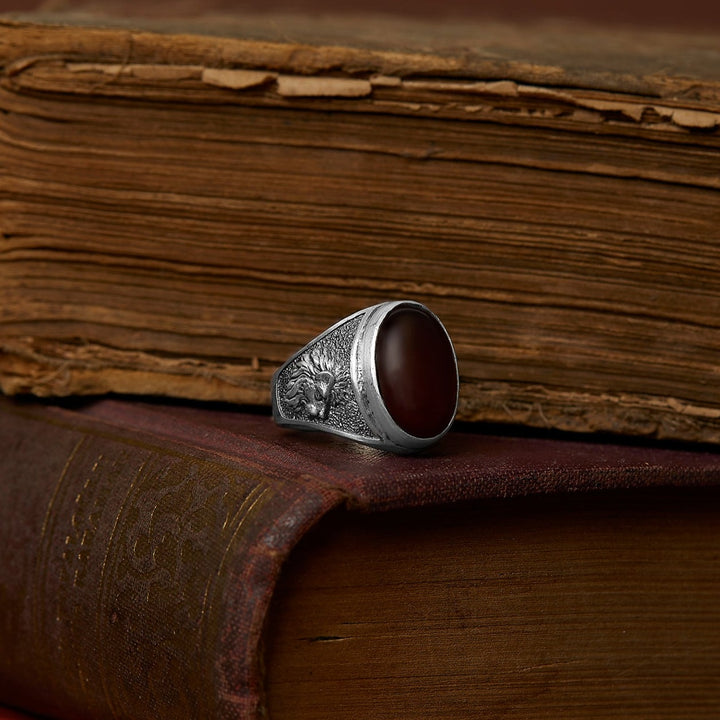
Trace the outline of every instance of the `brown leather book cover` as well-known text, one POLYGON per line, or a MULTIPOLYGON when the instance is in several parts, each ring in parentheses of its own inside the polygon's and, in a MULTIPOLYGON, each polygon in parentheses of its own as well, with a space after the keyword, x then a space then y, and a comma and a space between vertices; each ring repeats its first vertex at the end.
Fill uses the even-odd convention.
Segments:
POLYGON ((176 17, 177 3, 77 2, 60 6, 152 15, 144 18, 50 13, 0 21, 0 386, 5 394, 66 395, 121 393, 264 405, 271 374, 290 354, 345 315, 390 298, 422 301, 445 322, 456 346, 463 383, 458 410, 460 419, 587 432, 599 431, 720 444, 720 396, 716 390, 720 331, 717 191, 720 126, 720 38, 713 34, 679 34, 556 23, 519 26, 490 22, 440 24, 404 18, 249 15, 176 17))
POLYGON ((416 457, 396 457, 327 436, 280 430, 265 415, 104 399, 75 409, 6 400, 0 402, 0 669, 0 701, 54 718, 85 720, 110 717, 127 719, 252 718, 262 714, 260 637, 276 583, 291 549, 333 508, 352 513, 458 504, 469 500, 614 488, 714 485, 720 481, 719 453, 454 432, 432 450, 416 457))

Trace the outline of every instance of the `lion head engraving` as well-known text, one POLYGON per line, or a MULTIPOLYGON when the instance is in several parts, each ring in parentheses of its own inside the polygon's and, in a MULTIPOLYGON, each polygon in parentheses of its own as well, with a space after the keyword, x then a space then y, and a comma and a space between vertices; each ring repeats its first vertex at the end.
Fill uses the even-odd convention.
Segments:
POLYGON ((283 398, 294 411, 303 410, 311 418, 326 420, 332 408, 352 398, 351 384, 348 370, 342 367, 322 349, 315 349, 301 357, 291 372, 283 398))

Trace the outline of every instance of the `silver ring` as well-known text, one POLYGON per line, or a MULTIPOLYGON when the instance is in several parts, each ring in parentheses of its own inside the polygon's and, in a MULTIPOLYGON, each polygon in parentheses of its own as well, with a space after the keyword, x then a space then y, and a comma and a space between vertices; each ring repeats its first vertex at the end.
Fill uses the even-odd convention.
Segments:
POLYGON ((435 443, 450 429, 457 409, 459 382, 456 354, 451 339, 442 323, 428 308, 417 302, 404 300, 382 303, 357 312, 340 321, 315 338, 283 364, 273 375, 271 390, 274 420, 282 427, 325 431, 375 447, 399 453, 415 452, 435 443))

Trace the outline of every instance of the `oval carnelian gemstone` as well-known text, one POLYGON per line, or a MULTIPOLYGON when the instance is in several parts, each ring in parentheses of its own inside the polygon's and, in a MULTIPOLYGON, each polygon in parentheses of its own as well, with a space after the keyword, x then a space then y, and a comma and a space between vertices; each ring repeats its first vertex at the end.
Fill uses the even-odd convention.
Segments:
POLYGON ((431 438, 443 432, 452 420, 456 409, 458 380, 456 364, 452 345, 443 327, 434 316, 416 307, 398 307, 385 317, 378 331, 375 352, 376 371, 381 396, 388 411, 398 426, 411 435, 421 438, 431 438))

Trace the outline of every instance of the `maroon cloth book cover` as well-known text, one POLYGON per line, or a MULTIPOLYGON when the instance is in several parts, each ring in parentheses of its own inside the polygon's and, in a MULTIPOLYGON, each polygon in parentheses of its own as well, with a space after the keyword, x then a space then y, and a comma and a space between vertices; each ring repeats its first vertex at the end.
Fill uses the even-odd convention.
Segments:
POLYGON ((603 443, 485 435, 473 432, 451 432, 440 444, 415 457, 394 456, 327 435, 281 430, 266 415, 105 399, 73 409, 1 399, 0 404, 0 670, 0 701, 51 717, 79 720, 110 716, 120 718, 253 718, 261 713, 261 670, 258 646, 271 596, 285 559, 308 530, 334 507, 362 513, 533 494, 661 486, 700 486, 720 483, 720 453, 603 443))

